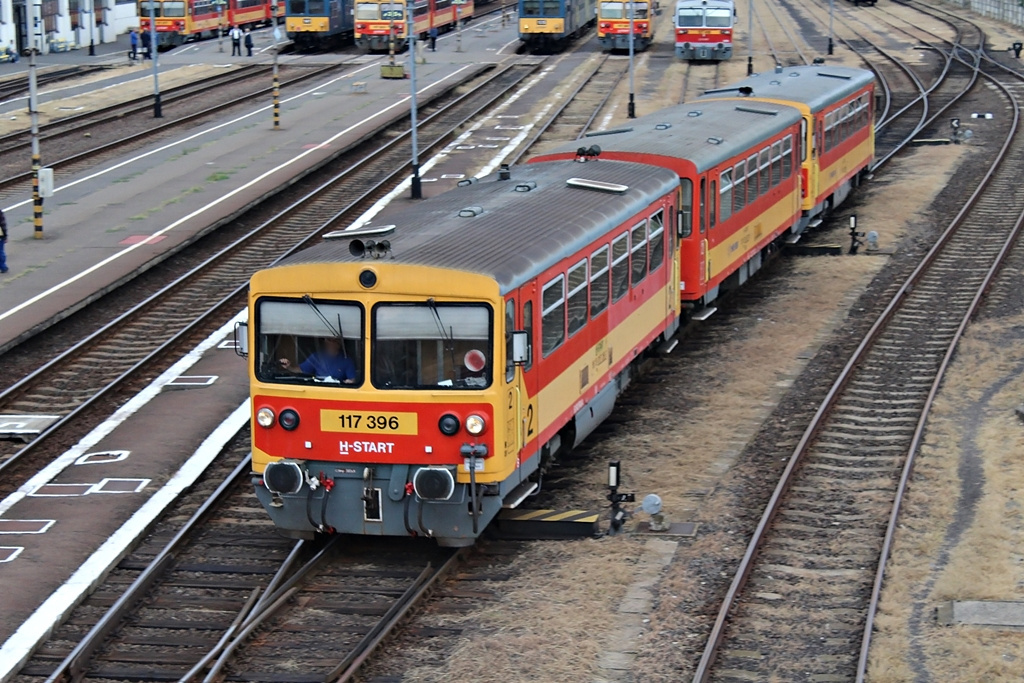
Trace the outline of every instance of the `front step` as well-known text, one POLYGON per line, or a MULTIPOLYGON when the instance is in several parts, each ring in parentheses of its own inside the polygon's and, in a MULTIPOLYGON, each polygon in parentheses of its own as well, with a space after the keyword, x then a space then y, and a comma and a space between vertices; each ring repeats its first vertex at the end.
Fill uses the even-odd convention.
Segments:
POLYGON ((508 509, 516 508, 529 496, 536 492, 539 488, 539 483, 527 480, 523 482, 509 493, 503 503, 502 507, 508 509))

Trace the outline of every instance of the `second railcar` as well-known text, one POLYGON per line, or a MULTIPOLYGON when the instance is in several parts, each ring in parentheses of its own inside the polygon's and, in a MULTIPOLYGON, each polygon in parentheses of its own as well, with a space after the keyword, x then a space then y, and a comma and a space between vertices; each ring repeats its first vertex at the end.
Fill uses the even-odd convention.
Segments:
POLYGON ((675 28, 675 50, 677 57, 689 60, 722 60, 731 59, 733 52, 733 29, 735 17, 735 3, 731 0, 677 0, 675 8, 674 24, 675 28))
POLYGON ((630 10, 632 7, 633 47, 634 51, 647 50, 654 37, 654 27, 649 1, 637 2, 614 0, 599 0, 598 5, 597 28, 599 42, 604 50, 628 50, 630 46, 630 10))
POLYGON ((326 49, 350 42, 353 36, 354 21, 352 0, 286 0, 286 28, 288 36, 298 50, 326 49))
POLYGON ((396 50, 404 50, 411 28, 419 39, 425 39, 432 28, 436 28, 440 34, 455 29, 459 23, 468 23, 474 17, 475 9, 473 0, 387 0, 357 0, 355 6, 355 18, 354 33, 356 46, 367 52, 377 52, 391 49, 392 39, 396 50))
POLYGON ((597 0, 522 0, 518 0, 519 26, 519 38, 531 52, 551 52, 562 48, 568 41, 584 34, 596 21, 597 0))

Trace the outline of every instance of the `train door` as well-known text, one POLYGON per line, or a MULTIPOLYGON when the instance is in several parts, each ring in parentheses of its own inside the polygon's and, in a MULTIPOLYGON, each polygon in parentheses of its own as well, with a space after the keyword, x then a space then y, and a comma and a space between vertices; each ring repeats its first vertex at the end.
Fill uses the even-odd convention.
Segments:
POLYGON ((539 376, 536 360, 539 356, 534 324, 535 308, 534 301, 537 295, 537 281, 531 281, 518 290, 519 310, 517 329, 526 331, 529 351, 528 359, 521 369, 519 391, 520 438, 524 455, 530 455, 540 447, 529 445, 538 438, 538 418, 539 408, 537 404, 538 396, 539 376))

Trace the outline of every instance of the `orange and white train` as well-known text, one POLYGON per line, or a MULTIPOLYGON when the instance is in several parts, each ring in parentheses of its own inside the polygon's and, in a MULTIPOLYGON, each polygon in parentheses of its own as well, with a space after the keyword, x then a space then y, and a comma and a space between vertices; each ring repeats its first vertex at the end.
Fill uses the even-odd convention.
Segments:
POLYGON ((405 48, 411 27, 418 39, 425 39, 433 27, 441 34, 454 29, 461 23, 468 23, 474 16, 474 0, 356 0, 354 12, 354 34, 356 46, 366 51, 382 51, 390 49, 392 40, 396 41, 393 49, 400 50, 405 48))
POLYGON ((634 120, 629 128, 591 137, 546 155, 389 214, 363 230, 341 233, 252 276, 248 323, 239 329, 239 342, 249 360, 252 406, 253 485, 257 496, 282 533, 301 538, 323 533, 393 536, 426 535, 449 547, 471 544, 503 507, 516 507, 540 487, 542 472, 559 453, 577 446, 611 411, 645 355, 670 338, 687 318, 710 314, 719 293, 746 280, 785 239, 795 237, 813 221, 807 207, 832 206, 869 171, 873 156, 870 72, 821 66, 788 70, 763 81, 769 91, 777 77, 814 85, 791 102, 779 90, 760 98, 760 84, 720 93, 634 120))

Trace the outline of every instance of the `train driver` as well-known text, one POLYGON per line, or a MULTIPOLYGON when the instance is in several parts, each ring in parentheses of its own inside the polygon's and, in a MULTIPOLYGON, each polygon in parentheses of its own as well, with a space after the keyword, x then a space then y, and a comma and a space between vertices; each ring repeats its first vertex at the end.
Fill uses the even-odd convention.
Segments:
POLYGON ((323 338, 322 349, 311 354, 301 363, 296 368, 287 357, 279 360, 282 368, 292 373, 310 375, 317 377, 328 377, 346 384, 355 384, 357 377, 356 363, 345 353, 342 340, 336 337, 323 338))

